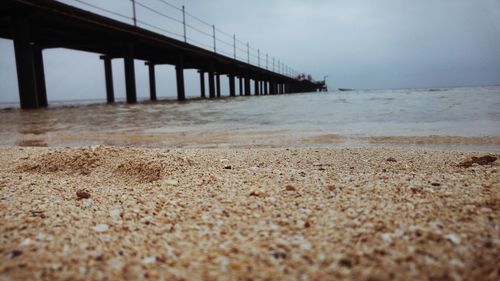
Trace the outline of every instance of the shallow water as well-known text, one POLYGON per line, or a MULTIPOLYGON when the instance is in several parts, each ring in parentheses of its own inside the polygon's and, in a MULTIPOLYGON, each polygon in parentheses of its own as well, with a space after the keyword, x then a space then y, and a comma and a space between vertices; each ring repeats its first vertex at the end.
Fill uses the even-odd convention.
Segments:
MULTIPOLYGON (((186 102, 162 101, 155 103, 146 102, 133 105, 119 103, 114 105, 96 104, 83 104, 72 106, 63 106, 53 102, 47 110, 23 111, 16 109, 0 110, 0 145, 43 145, 126 144, 157 146, 173 145, 185 146, 191 143, 195 146, 243 145, 248 146, 277 146, 281 143, 303 145, 354 145, 358 143, 385 143, 366 141, 380 136, 400 137, 450 136, 461 137, 456 140, 449 138, 442 144, 442 138, 436 144, 453 146, 467 143, 467 137, 500 137, 500 87, 475 87, 471 88, 382 90, 297 94, 291 95, 227 98, 212 100, 195 100, 186 102), (311 142, 311 137, 328 136, 311 142)), ((485 143, 478 139, 468 145, 498 146, 497 140, 488 139, 485 143)), ((411 143, 406 140, 402 144, 411 143)))

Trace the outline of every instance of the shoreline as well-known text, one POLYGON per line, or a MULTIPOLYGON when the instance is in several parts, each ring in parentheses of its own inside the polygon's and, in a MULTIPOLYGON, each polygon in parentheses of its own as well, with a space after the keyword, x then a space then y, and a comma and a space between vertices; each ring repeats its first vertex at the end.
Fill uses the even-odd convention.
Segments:
POLYGON ((133 279, 204 280, 266 279, 277 280, 307 278, 311 280, 337 279, 342 280, 427 280, 432 278, 466 280, 497 280, 500 246, 499 223, 500 219, 500 180, 498 160, 491 164, 460 167, 460 163, 486 153, 476 153, 400 148, 334 148, 172 149, 95 146, 71 148, 0 147, 0 206, 2 242, 0 246, 0 277, 16 279, 45 280, 133 279))
POLYGON ((93 132, 87 131, 73 132, 65 132, 35 133, 29 132, 21 134, 8 134, 0 135, 0 147, 65 147, 78 147, 92 145, 133 146, 147 148, 273 148, 287 147, 292 148, 345 148, 354 147, 358 148, 369 147, 405 147, 437 150, 466 151, 500 152, 500 136, 449 136, 439 135, 417 136, 354 136, 325 133, 294 133, 289 130, 259 131, 246 130, 242 131, 201 132, 194 133, 190 132, 160 133, 134 132, 93 132))

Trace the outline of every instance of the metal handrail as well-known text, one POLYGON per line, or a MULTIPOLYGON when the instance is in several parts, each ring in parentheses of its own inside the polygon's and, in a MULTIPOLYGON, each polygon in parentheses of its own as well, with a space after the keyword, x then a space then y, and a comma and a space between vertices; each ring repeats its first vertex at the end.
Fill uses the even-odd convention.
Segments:
POLYGON ((136 26, 145 26, 159 31, 194 45, 237 60, 290 77, 296 77, 301 73, 299 72, 266 53, 259 48, 252 46, 249 42, 245 42, 235 36, 237 34, 231 34, 222 30, 202 19, 188 12, 184 6, 179 7, 166 0, 156 0, 158 3, 174 10, 179 15, 172 15, 154 8, 149 5, 144 3, 145 0, 120 0, 123 1, 130 1, 132 5, 132 17, 87 2, 83 0, 69 0, 102 12, 130 21, 136 26), (154 14, 168 20, 174 24, 179 24, 178 28, 181 28, 182 32, 176 32, 171 24, 167 28, 158 26, 138 17, 138 8, 142 11, 154 14), (213 43, 203 43, 204 40, 211 40, 213 43), (231 39, 231 43, 222 38, 231 39), (195 25, 196 23, 201 24, 201 27, 195 25))

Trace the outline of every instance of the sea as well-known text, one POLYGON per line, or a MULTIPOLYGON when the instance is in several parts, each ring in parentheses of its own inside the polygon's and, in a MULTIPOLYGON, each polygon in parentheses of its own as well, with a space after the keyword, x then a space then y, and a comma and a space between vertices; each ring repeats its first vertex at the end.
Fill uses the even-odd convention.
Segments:
POLYGON ((211 148, 232 147, 341 147, 376 146, 420 146, 439 149, 500 151, 500 86, 447 88, 335 91, 281 95, 224 97, 216 99, 195 99, 182 102, 167 100, 152 102, 144 101, 131 105, 121 102, 109 105, 101 101, 49 101, 49 108, 37 110, 21 110, 9 104, 0 104, 0 146, 67 146, 108 145, 159 147, 206 147, 211 148))

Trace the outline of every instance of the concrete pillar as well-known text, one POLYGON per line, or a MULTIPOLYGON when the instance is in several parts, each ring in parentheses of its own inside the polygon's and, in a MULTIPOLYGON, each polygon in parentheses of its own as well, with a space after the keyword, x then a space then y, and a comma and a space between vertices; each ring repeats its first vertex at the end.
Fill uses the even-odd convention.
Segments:
POLYGON ((184 61, 183 56, 179 57, 178 61, 175 67, 176 71, 177 92, 177 99, 180 101, 185 100, 185 94, 184 75, 184 61))
POLYGON ((234 74, 230 74, 228 75, 229 79, 229 87, 230 97, 234 97, 236 96, 235 89, 235 78, 234 74))
POLYGON ((201 98, 206 98, 205 89, 205 75, 203 71, 204 70, 199 70, 200 78, 200 94, 201 98))
POLYGON ((114 93, 113 79, 112 72, 112 61, 111 57, 105 55, 100 57, 103 61, 104 63, 105 75, 106 95, 108 104, 109 103, 113 103, 115 102, 114 93))
POLYGON ((250 86, 250 79, 247 75, 244 79, 245 81, 245 94, 246 96, 250 96, 251 95, 250 86))
POLYGON ((269 95, 268 86, 268 81, 266 80, 264 80, 264 93, 267 95, 269 95))
POLYGON ((220 79, 220 75, 218 72, 216 75, 216 85, 217 97, 221 97, 221 90, 220 79))
POLYGON ((241 76, 239 76, 239 95, 242 96, 243 94, 243 77, 241 76))
POLYGON ((258 79, 254 79, 254 92, 256 96, 260 95, 260 92, 259 87, 260 87, 258 79))
POLYGON ((156 85, 155 72, 155 67, 154 63, 149 62, 145 64, 148 65, 149 75, 150 94, 150 100, 152 101, 156 101, 157 99, 156 85))
POLYGON ((124 59, 125 76, 126 90, 126 97, 127 103, 132 104, 137 102, 136 90, 135 73, 134 61, 135 53, 135 49, 133 44, 129 43, 126 47, 124 59))
POLYGON ((18 82, 20 101, 20 107, 23 109, 33 109, 38 108, 38 100, 37 93, 34 60, 34 56, 31 44, 30 43, 30 25, 27 18, 15 18, 14 37, 14 45, 18 82))
POLYGON ((208 80, 209 78, 209 97, 211 98, 215 98, 215 83, 214 70, 212 66, 209 71, 208 80))
POLYGON ((46 86, 45 79, 43 59, 42 49, 37 47, 33 47, 34 57, 34 64, 36 79, 36 89, 37 93, 38 105, 40 107, 47 107, 48 105, 46 86))

